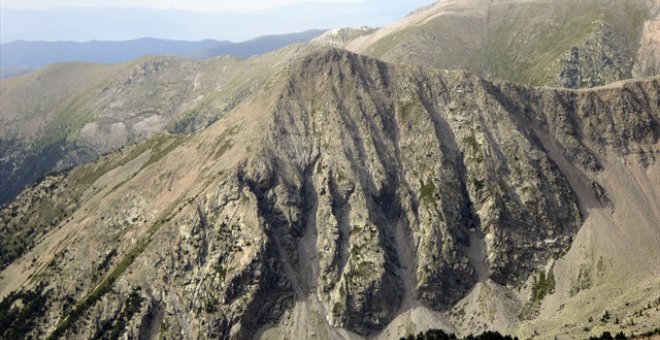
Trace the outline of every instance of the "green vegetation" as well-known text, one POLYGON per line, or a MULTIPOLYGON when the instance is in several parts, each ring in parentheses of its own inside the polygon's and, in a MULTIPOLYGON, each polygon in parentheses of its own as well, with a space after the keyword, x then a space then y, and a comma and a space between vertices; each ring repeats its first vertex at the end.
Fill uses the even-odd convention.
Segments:
MULTIPOLYGON (((95 182, 109 172, 130 162, 146 152, 151 151, 149 160, 142 165, 140 171, 163 158, 183 142, 184 138, 175 135, 161 134, 142 143, 133 146, 124 151, 107 156, 95 162, 77 167, 69 172, 46 177, 38 184, 32 186, 31 190, 35 191, 34 195, 38 199, 22 198, 0 210, 0 265, 0 270, 5 268, 13 261, 23 255, 32 248, 36 238, 46 233, 68 218, 70 211, 75 210, 85 190, 93 187, 95 182), (29 215, 24 215, 20 210, 21 206, 29 206, 29 215), (66 188, 63 192, 59 192, 60 187, 66 188)), ((116 185, 113 190, 122 185, 133 177, 127 177, 124 181, 116 185)))
MULTIPOLYGON (((39 179, 53 170, 57 164, 71 148, 71 142, 75 139, 73 131, 78 131, 84 124, 90 120, 89 114, 81 112, 80 103, 84 102, 86 94, 74 98, 62 108, 52 108, 56 113, 45 129, 39 134, 39 138, 29 144, 22 144, 15 141, 0 142, 0 149, 6 149, 0 153, 6 157, 0 162, 0 204, 12 199, 30 184, 39 181, 39 179), (13 144, 11 148, 7 148, 8 144, 13 144)), ((35 110, 20 119, 27 119, 31 116, 37 116, 45 113, 35 110)))
POLYGON ((214 265, 214 270, 217 272, 220 277, 221 280, 224 280, 226 276, 227 272, 227 270, 221 263, 215 266, 214 265))
POLYGON ((416 101, 411 101, 407 102, 401 106, 399 113, 400 111, 401 122, 403 123, 407 123, 411 118, 418 107, 416 101))
POLYGON ((415 36, 419 32, 413 28, 408 28, 401 31, 386 36, 381 39, 374 45, 370 47, 368 52, 372 54, 376 57, 381 58, 390 53, 395 47, 399 46, 403 43, 411 40, 411 37, 415 36))
POLYGON ((541 3, 519 4, 495 7, 508 15, 495 14, 500 20, 490 22, 490 39, 486 53, 490 73, 493 78, 504 79, 514 82, 536 85, 545 85, 553 83, 559 71, 552 65, 562 54, 578 44, 591 34, 600 20, 612 25, 625 34, 631 44, 637 40, 646 13, 637 5, 618 3, 614 1, 573 1, 570 6, 553 2, 541 3), (533 17, 539 17, 538 13, 544 13, 543 17, 558 19, 556 20, 529 19, 533 17), (542 34, 542 38, 537 38, 537 34, 542 34), (512 36, 511 32, 520 32, 512 36))
POLYGON ((476 191, 481 191, 485 186, 485 184, 483 180, 480 180, 475 178, 471 178, 471 181, 474 186, 476 191))
POLYGON ((17 146, 14 150, 22 150, 20 154, 9 152, 5 154, 7 158, 0 161, 0 194, 0 205, 14 198, 30 184, 38 181, 43 178, 43 174, 50 172, 65 153, 66 144, 64 139, 56 139, 51 141, 40 140, 36 145, 29 147, 23 151, 22 148, 17 146))
POLYGON ((35 190, 46 195, 37 199, 30 197, 25 197, 3 207, 0 211, 0 270, 4 269, 14 260, 20 257, 34 246, 35 239, 57 225, 62 220, 68 216, 67 202, 62 202, 51 196, 64 184, 62 175, 51 177, 42 185, 34 186, 35 190), (25 211, 26 206, 30 209, 25 211))
POLYGON ((72 187, 85 189, 89 187, 105 174, 128 163, 148 151, 152 152, 150 159, 142 166, 141 170, 160 159, 183 141, 183 137, 166 134, 161 134, 143 142, 130 147, 126 151, 107 156, 93 163, 80 166, 72 170, 71 175, 71 182, 75 184, 72 187))
POLYGON ((579 0, 568 3, 548 1, 538 2, 495 3, 484 11, 485 17, 470 16, 449 11, 436 17, 431 16, 420 24, 410 25, 383 37, 368 48, 367 53, 390 62, 419 64, 423 66, 450 69, 463 69, 493 79, 501 79, 516 83, 535 85, 555 85, 561 66, 557 61, 573 47, 578 46, 593 33, 601 22, 607 23, 623 34, 626 47, 620 52, 623 56, 630 51, 635 51, 643 23, 650 13, 643 2, 624 2, 613 0, 579 0))
POLYGON ((624 333, 622 332, 617 333, 614 337, 612 336, 610 332, 606 331, 601 334, 601 336, 593 336, 589 337, 589 340, 623 340, 628 339, 624 333))
POLYGON ((116 281, 145 249, 151 242, 154 235, 163 225, 171 220, 173 214, 178 211, 175 207, 180 201, 176 201, 170 208, 164 211, 170 212, 171 216, 166 214, 150 227, 145 236, 137 242, 107 276, 84 298, 79 302, 57 327, 47 339, 56 339, 64 336, 66 331, 82 316, 85 311, 96 304, 103 296, 109 292, 116 281))
POLYGON ((339 302, 335 302, 334 306, 333 304, 332 313, 335 315, 341 315, 345 309, 344 305, 343 304, 339 302))
POLYGON ((605 323, 609 322, 609 321, 611 317, 611 315, 607 309, 601 318, 601 322, 605 323))
POLYGON ((553 272, 554 266, 550 268, 547 277, 545 272, 540 272, 538 281, 534 277, 534 284, 532 288, 532 301, 540 302, 545 296, 553 293, 555 288, 555 284, 554 276, 553 272))
POLYGON ((420 181, 420 185, 421 187, 419 197, 419 201, 425 201, 425 200, 435 205, 435 201, 434 197, 437 190, 436 186, 435 185, 431 176, 429 176, 426 182, 426 183, 420 181))
POLYGON ((553 264, 547 274, 542 270, 538 275, 538 280, 536 276, 533 278, 534 282, 532 288, 530 301, 523 306, 519 315, 519 318, 523 320, 529 320, 533 319, 538 315, 541 302, 544 297, 554 292, 556 283, 555 283, 553 271, 554 266, 553 264))
POLYGON ((424 204, 428 204, 432 207, 434 211, 438 213, 438 217, 440 221, 444 222, 444 217, 441 210, 439 208, 437 203, 438 195, 438 190, 434 183, 431 175, 430 174, 426 182, 426 183, 420 181, 420 185, 419 202, 424 204))
POLYGON ((153 143, 157 144, 150 148, 151 154, 149 160, 144 164, 142 166, 138 172, 139 172, 146 168, 150 165, 162 159, 183 142, 184 138, 179 136, 173 135, 165 135, 163 134, 158 137, 156 141, 149 140, 148 144, 153 143))
POLYGON ((20 291, 11 293, 0 302, 0 338, 5 339, 15 339, 32 338, 29 334, 34 330, 37 320, 45 315, 48 307, 48 299, 45 291, 46 283, 40 283, 30 290, 20 291), (20 301, 20 305, 16 303, 20 301))
POLYGON ((466 145, 466 152, 469 157, 478 163, 482 163, 484 161, 484 157, 483 153, 481 149, 481 145, 478 142, 474 130, 472 130, 470 135, 464 138, 462 143, 466 145))
POLYGON ((463 139, 464 144, 466 144, 469 148, 471 152, 475 153, 479 151, 480 150, 480 146, 476 139, 475 135, 473 130, 471 135, 463 139))
POLYGON ((92 275, 92 276, 91 282, 96 282, 98 277, 103 274, 107 271, 111 261, 117 255, 117 251, 116 249, 112 249, 105 257, 102 261, 98 266, 92 275))
POLYGON ((139 294, 140 288, 136 288, 130 293, 119 316, 115 320, 111 319, 104 323, 97 331, 93 338, 96 339, 118 339, 124 333, 127 324, 140 310, 142 305, 143 299, 139 294))
POLYGON ((513 338, 507 335, 505 336, 497 332, 487 331, 481 334, 477 335, 469 335, 463 338, 459 338, 451 333, 446 333, 442 330, 432 329, 425 332, 421 332, 415 336, 414 335, 410 335, 406 337, 402 337, 401 340, 455 340, 459 339, 470 340, 511 340, 518 339, 517 337, 513 338))
POLYGON ((216 144, 216 148, 214 153, 213 158, 217 160, 227 151, 231 148, 234 144, 231 138, 233 136, 239 131, 239 126, 233 126, 230 128, 226 129, 217 137, 216 144))

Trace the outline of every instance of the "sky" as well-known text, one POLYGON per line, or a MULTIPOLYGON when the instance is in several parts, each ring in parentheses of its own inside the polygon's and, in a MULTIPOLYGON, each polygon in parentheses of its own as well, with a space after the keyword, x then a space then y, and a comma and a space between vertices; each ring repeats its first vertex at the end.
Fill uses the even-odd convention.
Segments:
POLYGON ((0 0, 0 44, 18 40, 33 41, 70 41, 85 42, 93 40, 117 41, 144 38, 196 41, 209 39, 238 42, 261 36, 300 32, 312 29, 324 29, 367 26, 382 27, 403 17, 411 11, 434 2, 433 0, 231 0, 19 0, 0 0))
POLYGON ((0 0, 1 7, 15 9, 46 9, 58 7, 108 7, 166 9, 174 9, 187 10, 201 12, 227 12, 261 10, 287 6, 303 3, 357 3, 366 2, 362 0, 261 0, 243 0, 239 1, 233 0, 188 0, 184 1, 180 0, 0 0))

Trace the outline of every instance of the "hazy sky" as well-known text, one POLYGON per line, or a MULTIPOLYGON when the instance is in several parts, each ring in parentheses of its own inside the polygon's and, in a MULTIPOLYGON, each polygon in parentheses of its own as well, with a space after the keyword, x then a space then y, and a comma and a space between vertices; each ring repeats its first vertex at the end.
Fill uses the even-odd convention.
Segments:
POLYGON ((386 25, 404 16, 415 9, 433 2, 434 0, 236 0, 41 0, 0 0, 0 43, 22 40, 64 41, 125 40, 147 37, 181 40, 199 40, 208 39, 241 41, 264 35, 282 34, 307 30, 366 25, 376 27, 386 25))
POLYGON ((205 12, 236 11, 242 11, 273 8, 303 3, 357 3, 366 2, 363 0, 320 0, 318 1, 310 0, 220 0, 122 0, 0 0, 1 7, 16 9, 44 9, 58 7, 134 7, 160 9, 181 9, 205 12))

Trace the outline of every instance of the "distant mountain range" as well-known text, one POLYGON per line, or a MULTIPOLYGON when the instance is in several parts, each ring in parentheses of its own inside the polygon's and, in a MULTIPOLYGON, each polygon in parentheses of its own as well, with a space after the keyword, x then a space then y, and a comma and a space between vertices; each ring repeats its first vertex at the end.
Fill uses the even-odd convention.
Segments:
POLYGON ((184 10, 171 9, 165 10, 138 8, 53 8, 45 10, 23 10, 4 8, 0 11, 0 43, 6 43, 18 40, 37 41, 76 41, 81 42, 95 40, 123 41, 147 37, 178 40, 197 41, 204 39, 243 41, 264 35, 285 34, 323 27, 329 28, 365 25, 379 27, 398 19, 414 9, 432 3, 432 0, 370 0, 362 1, 357 0, 338 3, 305 3, 275 8, 237 13, 209 12, 204 13, 184 10))
POLYGON ((228 41, 206 40, 196 42, 186 41, 167 40, 148 38, 126 41, 92 41, 83 43, 71 42, 19 41, 0 45, 0 67, 2 71, 2 77, 17 75, 27 70, 41 67, 58 62, 84 62, 110 64, 126 62, 147 55, 176 55, 199 59, 212 57, 220 55, 228 55, 245 58, 278 49, 290 44, 308 41, 322 34, 325 30, 310 30, 305 32, 282 35, 265 36, 238 43, 233 43, 228 41))

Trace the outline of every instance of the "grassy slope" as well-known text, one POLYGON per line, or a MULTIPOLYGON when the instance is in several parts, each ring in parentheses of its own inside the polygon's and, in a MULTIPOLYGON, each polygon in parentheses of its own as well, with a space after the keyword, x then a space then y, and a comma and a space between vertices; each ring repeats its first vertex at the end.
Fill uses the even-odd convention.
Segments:
POLYGON ((165 129, 180 133, 190 133, 205 127, 220 118, 263 84, 276 72, 287 65, 287 61, 300 51, 300 46, 294 45, 264 55, 244 60, 231 57, 222 57, 196 62, 172 58, 150 57, 119 65, 102 65, 71 63, 53 65, 23 76, 2 80, 0 84, 0 145, 3 149, 0 164, 0 204, 17 195, 24 187, 54 169, 92 160, 100 154, 116 149, 118 145, 113 140, 119 140, 119 146, 138 142, 150 135, 140 134, 132 128, 140 123, 144 126, 150 117, 161 117, 165 124, 154 128, 157 132, 165 129), (81 139, 81 130, 87 123, 97 123, 102 134, 96 133, 93 138, 81 139), (113 123, 121 123, 126 127, 127 136, 115 135, 110 129, 113 123), (60 163, 66 157, 66 163, 60 163))
POLYGON ((553 63, 564 53, 590 35, 600 19, 625 34, 628 39, 628 48, 635 52, 643 23, 651 14, 644 1, 638 0, 632 2, 587 0, 553 1, 496 1, 491 6, 489 1, 451 2, 436 5, 415 14, 416 20, 405 19, 382 37, 355 49, 392 62, 417 64, 423 66, 454 69, 460 68, 495 79, 535 85, 547 85, 553 83, 558 71, 553 63))

